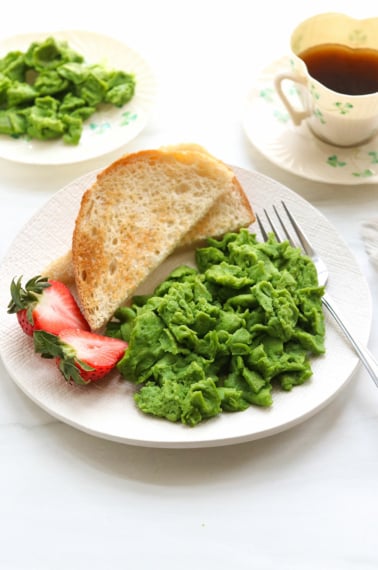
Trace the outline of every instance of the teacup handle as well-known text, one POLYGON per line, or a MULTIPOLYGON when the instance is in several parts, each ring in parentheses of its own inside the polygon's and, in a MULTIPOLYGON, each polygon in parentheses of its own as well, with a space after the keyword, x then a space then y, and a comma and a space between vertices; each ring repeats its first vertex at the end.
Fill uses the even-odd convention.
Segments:
POLYGON ((284 80, 289 80, 303 85, 307 85, 307 79, 294 73, 286 72, 277 75, 274 79, 274 84, 275 88, 285 107, 290 115, 292 120, 295 125, 300 125, 301 122, 311 114, 310 109, 305 109, 301 111, 295 109, 290 102, 284 92, 282 88, 282 84, 284 80))

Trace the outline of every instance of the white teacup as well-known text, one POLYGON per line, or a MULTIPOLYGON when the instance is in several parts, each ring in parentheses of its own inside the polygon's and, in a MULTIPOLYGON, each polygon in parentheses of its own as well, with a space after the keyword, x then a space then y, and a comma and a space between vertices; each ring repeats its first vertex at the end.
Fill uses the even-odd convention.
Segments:
POLYGON ((353 146, 366 142, 377 134, 378 130, 378 18, 359 20, 337 13, 327 13, 317 15, 302 22, 292 33, 290 43, 291 54, 290 61, 292 70, 278 74, 275 78, 275 87, 294 124, 299 126, 304 119, 308 126, 317 137, 325 142, 339 146, 353 146), (292 99, 287 96, 283 87, 284 80, 290 80, 296 83, 300 108, 295 106, 292 99), (319 70, 315 68, 314 57, 323 57, 323 63, 319 70), (368 82, 368 76, 373 68, 372 76, 368 82), (327 76, 327 66, 331 67, 327 76))

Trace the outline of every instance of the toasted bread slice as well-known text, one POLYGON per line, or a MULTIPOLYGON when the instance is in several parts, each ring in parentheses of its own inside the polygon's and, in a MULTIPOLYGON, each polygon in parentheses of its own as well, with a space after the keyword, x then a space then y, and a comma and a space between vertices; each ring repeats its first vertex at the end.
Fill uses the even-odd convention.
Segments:
MULTIPOLYGON (((231 192, 223 194, 220 198, 219 197, 205 215, 181 238, 179 246, 188 246, 202 241, 209 237, 218 238, 231 231, 235 232, 244 227, 248 227, 255 219, 254 213, 246 196, 237 179, 234 179, 231 192)), ((72 255, 72 250, 69 251, 49 264, 42 273, 52 279, 62 281, 68 285, 74 285, 75 279, 72 255)))
MULTIPOLYGON (((255 218, 252 208, 238 180, 234 176, 232 185, 231 192, 222 194, 204 216, 182 238, 179 245, 181 246, 193 244, 202 241, 208 237, 220 237, 226 233, 232 231, 237 231, 243 227, 247 227, 254 222, 255 218)), ((72 256, 72 249, 65 254, 55 260, 45 268, 43 274, 57 280, 62 281, 68 285, 73 285, 75 281, 74 270, 72 256)), ((192 151, 203 153, 215 160, 219 160, 210 155, 204 148, 199 145, 192 143, 185 143, 161 148, 167 152, 183 151, 192 151)))
MULTIPOLYGON (((255 216, 252 207, 243 190, 237 178, 233 174, 233 184, 230 192, 222 194, 204 216, 192 228, 182 239, 181 245, 188 245, 205 239, 208 237, 220 237, 226 233, 232 231, 237 231, 243 227, 247 227, 255 221, 255 216)), ((213 156, 203 147, 195 143, 180 143, 180 144, 161 147, 168 152, 178 150, 184 152, 197 152, 202 153, 226 167, 232 172, 230 168, 213 156)))
POLYGON ((76 288, 84 315, 93 330, 101 329, 113 315, 116 309, 126 301, 139 285, 181 242, 184 236, 205 214, 220 196, 231 191, 234 183, 233 173, 221 163, 197 151, 172 151, 168 152, 149 150, 124 156, 99 174, 95 183, 83 195, 73 234, 72 253, 76 288))
POLYGON ((203 240, 209 237, 219 238, 228 232, 237 232, 243 227, 247 227, 253 223, 255 219, 254 213, 246 196, 238 180, 234 176, 233 185, 230 193, 226 193, 219 197, 202 219, 198 221, 188 233, 182 238, 181 245, 187 245, 203 240))

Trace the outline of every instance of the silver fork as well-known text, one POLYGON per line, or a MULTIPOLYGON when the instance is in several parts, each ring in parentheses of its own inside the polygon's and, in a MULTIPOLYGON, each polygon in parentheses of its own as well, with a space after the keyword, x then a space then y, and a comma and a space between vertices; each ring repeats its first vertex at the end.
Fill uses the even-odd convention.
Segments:
MULTIPOLYGON (((288 225, 280 214, 276 206, 273 206, 274 213, 285 235, 285 238, 295 247, 301 247, 305 254, 311 258, 316 268, 318 276, 318 281, 320 286, 325 286, 328 280, 329 275, 327 267, 324 262, 314 249, 286 205, 282 200, 282 206, 291 225, 291 230, 288 229, 288 225)), ((368 372, 378 387, 378 362, 370 351, 358 341, 353 336, 342 319, 336 311, 332 300, 326 292, 322 298, 323 304, 338 324, 348 339, 368 372)), ((260 216, 256 215, 257 220, 263 239, 267 240, 269 232, 273 232, 277 240, 281 242, 280 232, 268 213, 264 208, 264 213, 268 223, 269 229, 265 227, 260 216)))

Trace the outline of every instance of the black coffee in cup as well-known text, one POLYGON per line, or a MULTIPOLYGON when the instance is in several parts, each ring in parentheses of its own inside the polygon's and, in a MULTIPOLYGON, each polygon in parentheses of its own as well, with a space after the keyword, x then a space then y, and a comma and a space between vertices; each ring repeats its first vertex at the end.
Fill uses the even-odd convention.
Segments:
POLYGON ((306 64, 310 75, 328 88, 339 93, 350 95, 363 95, 378 92, 378 50, 367 48, 353 48, 339 44, 327 43, 312 46, 297 54, 306 64))

